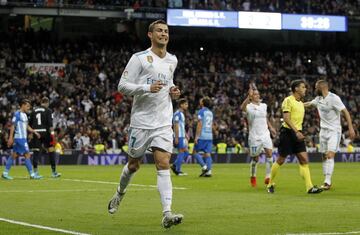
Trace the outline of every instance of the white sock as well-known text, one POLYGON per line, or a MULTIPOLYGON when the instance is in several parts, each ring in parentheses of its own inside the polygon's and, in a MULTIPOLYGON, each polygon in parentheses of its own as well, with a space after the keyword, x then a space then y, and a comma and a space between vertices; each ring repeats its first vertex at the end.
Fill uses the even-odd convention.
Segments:
POLYGON ((252 158, 250 164, 250 176, 252 177, 256 177, 257 166, 257 162, 252 158))
POLYGON ((330 186, 331 184, 331 179, 334 169, 334 159, 332 158, 325 160, 326 164, 326 170, 325 179, 325 183, 329 184, 330 186))
POLYGON ((125 192, 128 185, 131 179, 134 174, 134 172, 131 172, 128 167, 128 164, 126 164, 123 169, 122 173, 120 177, 120 183, 118 187, 118 191, 119 193, 123 193, 125 192))
POLYGON ((202 165, 202 170, 207 170, 207 166, 206 163, 203 167, 202 165))
POLYGON ((163 213, 172 211, 171 210, 172 198, 172 184, 170 174, 170 170, 158 170, 157 173, 157 182, 158 190, 160 194, 161 201, 163 209, 163 213))
POLYGON ((266 178, 270 178, 272 165, 273 164, 273 160, 272 156, 271 158, 266 158, 268 157, 265 158, 266 164, 266 178))

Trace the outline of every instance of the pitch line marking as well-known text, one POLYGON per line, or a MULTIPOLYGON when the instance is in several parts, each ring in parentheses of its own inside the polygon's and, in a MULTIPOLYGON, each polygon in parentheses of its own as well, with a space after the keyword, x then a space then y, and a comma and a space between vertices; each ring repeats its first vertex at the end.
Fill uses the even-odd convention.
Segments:
POLYGON ((352 231, 348 232, 337 232, 321 233, 290 233, 285 235, 340 235, 355 234, 360 234, 360 231, 352 231))
POLYGON ((0 218, 0 221, 9 223, 14 224, 30 227, 46 230, 58 232, 67 234, 80 235, 90 235, 92 234, 78 232, 69 230, 62 229, 45 226, 33 224, 28 223, 19 221, 12 220, 4 218, 0 218))
MULTIPOLYGON (((67 192, 90 192, 111 191, 113 190, 108 190, 90 189, 71 189, 65 190, 67 189, 62 190, 52 189, 54 190, 48 189, 50 190, 0 190, 0 193, 48 193, 67 192)), ((144 191, 151 190, 153 189, 141 188, 139 189, 129 189, 129 191, 144 191)))
MULTIPOLYGON (((100 181, 90 180, 72 179, 61 179, 63 180, 77 182, 91 183, 106 184, 111 184, 116 185, 120 184, 118 182, 100 181)), ((129 184, 130 186, 141 187, 157 188, 157 186, 156 185, 152 185, 134 184, 129 184)), ((173 187, 173 189, 181 190, 185 190, 188 188, 182 187, 173 187)))

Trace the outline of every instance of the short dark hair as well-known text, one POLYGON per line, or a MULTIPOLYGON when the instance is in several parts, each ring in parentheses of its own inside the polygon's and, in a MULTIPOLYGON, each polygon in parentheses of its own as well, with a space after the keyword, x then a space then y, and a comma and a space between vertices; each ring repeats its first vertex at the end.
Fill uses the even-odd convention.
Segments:
POLYGON ((47 97, 43 97, 41 100, 41 104, 48 104, 49 103, 49 99, 47 97))
POLYGON ((160 19, 158 20, 157 20, 151 23, 148 28, 148 32, 153 32, 154 29, 156 24, 163 24, 167 25, 167 24, 164 20, 160 19))
POLYGON ((188 102, 187 99, 183 98, 182 98, 178 100, 178 105, 179 107, 183 104, 188 102))
POLYGON ((19 103, 20 106, 27 104, 31 104, 30 100, 25 98, 23 99, 21 99, 21 101, 19 103))
POLYGON ((211 102, 212 104, 210 97, 206 96, 202 98, 203 107, 204 106, 208 108, 212 107, 211 106, 211 102))
POLYGON ((291 83, 291 91, 294 92, 296 91, 294 90, 302 84, 306 84, 306 83, 305 81, 301 79, 296 79, 298 80, 293 80, 291 83))
POLYGON ((328 85, 328 82, 326 80, 322 79, 319 80, 315 83, 321 84, 328 85))

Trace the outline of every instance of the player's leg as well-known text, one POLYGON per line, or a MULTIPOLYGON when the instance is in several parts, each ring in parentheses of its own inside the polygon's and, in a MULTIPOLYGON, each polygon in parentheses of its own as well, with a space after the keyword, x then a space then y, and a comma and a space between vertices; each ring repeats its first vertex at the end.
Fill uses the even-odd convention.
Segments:
POLYGON ((187 156, 186 153, 187 147, 185 143, 185 138, 179 138, 179 142, 177 146, 179 152, 174 163, 171 167, 172 171, 177 175, 186 175, 181 171, 181 167, 185 157, 187 156))
POLYGON ((324 184, 320 187, 325 190, 329 190, 331 186, 332 182, 332 177, 334 169, 334 163, 335 165, 334 159, 337 151, 338 151, 340 143, 341 136, 341 132, 330 132, 330 136, 329 134, 327 141, 326 139, 321 139, 320 137, 320 144, 323 142, 323 145, 319 145, 321 146, 322 150, 321 148, 320 150, 325 153, 323 161, 323 172, 325 177, 324 182, 324 184))
POLYGON ((34 173, 38 175, 38 165, 40 160, 41 154, 42 149, 43 151, 41 140, 44 136, 43 133, 40 133, 41 137, 39 138, 35 135, 33 135, 33 137, 29 143, 30 148, 31 148, 33 153, 32 155, 32 159, 33 169, 34 173))
POLYGON ((265 153, 265 166, 266 170, 265 179, 265 184, 266 186, 269 182, 270 180, 271 169, 273 164, 273 159, 272 152, 273 144, 270 135, 268 136, 266 136, 264 140, 263 145, 265 153))
POLYGON ((56 158, 55 151, 54 147, 49 147, 48 150, 47 154, 48 154, 51 167, 52 172, 51 177, 56 178, 60 177, 61 175, 61 173, 58 173, 56 169, 56 158))
POLYGON ((197 163, 201 166, 202 172, 201 176, 206 173, 207 169, 207 167, 206 163, 205 163, 203 158, 199 153, 199 151, 202 151, 204 146, 203 140, 198 140, 198 141, 195 145, 193 151, 193 157, 196 159, 197 163))
POLYGON ((41 154, 39 150, 33 150, 32 160, 33 168, 35 174, 38 174, 38 165, 40 158, 41 154))
POLYGON ((251 154, 250 169, 250 183, 252 187, 256 187, 257 184, 256 179, 257 168, 259 156, 252 156, 251 154))
POLYGON ((31 156, 29 152, 27 152, 23 154, 25 158, 25 166, 29 174, 31 180, 32 179, 41 179, 42 177, 42 176, 37 174, 33 171, 32 164, 31 159, 30 161, 31 156))
POLYGON ((147 136, 149 132, 148 130, 135 129, 131 129, 129 137, 130 141, 128 152, 128 163, 124 167, 121 174, 120 178, 120 182, 117 187, 116 191, 111 199, 108 204, 108 212, 112 214, 118 210, 119 205, 123 198, 126 192, 127 187, 129 184, 134 174, 140 167, 141 159, 145 152, 148 147, 151 140, 147 136))
POLYGON ((301 152, 296 153, 296 155, 299 161, 299 169, 301 177, 304 179, 306 188, 306 191, 311 194, 318 193, 322 192, 322 189, 318 188, 319 187, 313 185, 311 178, 311 176, 308 162, 308 156, 307 152, 303 151, 301 152))
POLYGON ((6 179, 7 180, 11 180, 14 178, 9 175, 9 172, 12 166, 15 161, 15 160, 18 155, 14 152, 8 157, 8 158, 6 162, 5 169, 3 173, 2 174, 2 178, 6 179))
POLYGON ((171 212, 172 196, 172 183, 170 173, 170 158, 171 154, 164 150, 153 146, 155 163, 157 170, 157 184, 163 210, 163 215, 162 226, 165 228, 169 228, 174 225, 180 224, 184 216, 180 214, 174 214, 171 212))

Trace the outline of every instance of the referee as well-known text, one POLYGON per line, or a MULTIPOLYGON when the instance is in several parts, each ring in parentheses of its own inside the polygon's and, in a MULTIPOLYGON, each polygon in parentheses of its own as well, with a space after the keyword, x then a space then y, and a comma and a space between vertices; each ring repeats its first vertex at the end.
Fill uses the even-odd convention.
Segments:
POLYGON ((279 153, 279 156, 273 165, 271 171, 270 181, 267 187, 268 193, 274 193, 275 187, 274 180, 281 166, 285 161, 287 156, 291 154, 295 154, 299 162, 300 174, 305 181, 306 189, 307 193, 312 194, 321 193, 323 190, 312 184, 308 161, 308 157, 304 140, 304 136, 302 133, 302 125, 305 113, 304 104, 301 100, 305 96, 306 90, 306 86, 304 80, 294 80, 291 84, 292 95, 285 98, 282 104, 282 109, 284 122, 280 131, 280 140, 278 149, 279 153))
POLYGON ((39 133, 41 137, 39 138, 35 136, 33 138, 30 142, 30 147, 33 151, 33 163, 34 171, 39 177, 43 177, 38 174, 38 164, 41 152, 45 150, 48 154, 52 170, 52 174, 50 175, 54 178, 58 178, 62 175, 56 171, 56 166, 54 148, 54 140, 52 124, 52 112, 49 108, 49 100, 46 96, 41 99, 41 106, 35 107, 30 115, 29 124, 33 125, 33 129, 34 129, 39 133))

